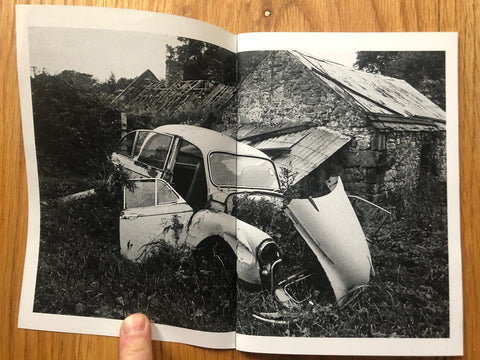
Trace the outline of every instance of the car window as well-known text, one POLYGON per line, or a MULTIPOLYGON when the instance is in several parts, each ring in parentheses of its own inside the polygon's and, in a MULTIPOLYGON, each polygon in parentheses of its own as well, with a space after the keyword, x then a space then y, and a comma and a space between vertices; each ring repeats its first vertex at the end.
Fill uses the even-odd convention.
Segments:
POLYGON ((148 134, 140 150, 140 153, 137 160, 141 162, 154 167, 158 169, 163 169, 164 167, 172 139, 172 137, 164 134, 157 133, 153 133, 153 132, 148 134))
POLYGON ((150 180, 134 181, 134 188, 132 189, 125 188, 125 208, 134 208, 151 206, 155 206, 155 179, 150 180))
POLYGON ((219 186, 224 186, 278 190, 279 184, 275 168, 272 162, 266 159, 247 156, 241 156, 233 154, 217 152, 210 154, 210 171, 213 182, 219 186))
POLYGON ((138 134, 137 137, 134 150, 133 153, 133 157, 135 157, 139 154, 144 142, 147 137, 151 132, 145 131, 138 131, 137 134, 138 134))
POLYGON ((131 132, 123 137, 120 141, 117 147, 116 152, 125 156, 131 157, 134 144, 136 135, 136 132, 131 132))
POLYGON ((157 205, 160 205, 166 203, 177 202, 178 198, 177 194, 164 182, 160 180, 157 180, 157 205))
POLYGON ((159 179, 143 179, 139 180, 134 180, 134 188, 132 189, 125 188, 125 209, 132 208, 147 207, 175 202, 179 199, 177 195, 166 183, 159 179))

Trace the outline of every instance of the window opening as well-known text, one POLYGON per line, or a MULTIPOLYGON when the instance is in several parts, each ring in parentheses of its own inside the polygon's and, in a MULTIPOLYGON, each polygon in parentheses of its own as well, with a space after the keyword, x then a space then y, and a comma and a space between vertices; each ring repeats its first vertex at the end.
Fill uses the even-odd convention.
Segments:
POLYGON ((196 146, 185 140, 181 140, 174 167, 173 168, 173 187, 186 201, 195 211, 205 206, 207 199, 207 187, 205 171, 203 159, 201 151, 196 146))
POLYGON ((151 132, 145 131, 138 131, 137 139, 136 140, 135 147, 133 153, 133 157, 135 157, 139 154, 141 149, 143 145, 145 140, 150 133, 151 132))
POLYGON ((125 204, 124 206, 126 209, 131 208, 154 206, 156 202, 155 181, 154 179, 148 179, 150 180, 135 181, 135 186, 132 190, 125 188, 124 192, 125 200, 125 204))
POLYGON ((254 157, 237 155, 233 154, 216 152, 210 155, 210 169, 213 182, 219 186, 254 188, 274 190, 279 190, 279 183, 275 168, 272 162, 266 159, 254 157))

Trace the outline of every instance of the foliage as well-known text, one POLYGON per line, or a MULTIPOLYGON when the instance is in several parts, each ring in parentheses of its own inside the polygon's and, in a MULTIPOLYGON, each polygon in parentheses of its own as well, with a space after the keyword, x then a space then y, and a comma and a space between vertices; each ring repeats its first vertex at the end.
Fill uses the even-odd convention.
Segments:
POLYGON ((445 110, 445 53, 442 51, 359 51, 357 55, 355 66, 360 69, 368 72, 380 74, 406 80, 411 85, 431 100, 440 107, 445 110))
MULTIPOLYGON (((173 247, 158 239, 152 243, 152 256, 145 263, 137 264, 124 259, 119 253, 118 218, 122 206, 120 193, 114 189, 109 191, 107 185, 118 181, 105 181, 105 186, 92 197, 70 202, 50 201, 42 205, 41 242, 35 304, 35 311, 122 319, 127 314, 138 311, 144 312, 156 322, 210 331, 232 330, 236 319, 236 330, 246 334, 281 336, 396 337, 448 337, 449 308, 448 273, 448 257, 444 216, 444 199, 433 204, 427 201, 441 184, 426 185, 405 203, 405 210, 397 213, 398 220, 385 226, 370 246, 376 274, 367 286, 353 291, 345 306, 337 306, 328 284, 322 283, 325 279, 315 279, 310 301, 288 310, 278 303, 270 292, 238 284, 236 290, 233 278, 218 276, 226 273, 221 262, 211 262, 212 258, 195 256, 191 248, 183 245, 173 247), (262 312, 276 312, 285 317, 286 323, 270 324, 257 320, 252 316, 262 312)), ((235 200, 235 215, 269 233, 276 239, 283 253, 283 278, 305 267, 315 269, 315 257, 285 217, 281 207, 269 201, 241 197, 235 200)))
POLYGON ((106 161, 120 135, 119 115, 108 107, 108 98, 100 90, 97 82, 92 76, 72 71, 64 71, 57 75, 39 74, 31 79, 35 135, 37 147, 37 156, 40 178, 91 177, 102 170, 102 166, 106 161))
MULTIPOLYGON (((290 336, 383 337, 449 337, 449 326, 448 254, 445 217, 446 199, 438 194, 443 184, 436 182, 425 182, 405 201, 403 210, 397 212, 397 220, 384 226, 370 246, 375 274, 371 279, 369 285, 353 291, 345 305, 341 308, 332 301, 332 290, 324 284, 323 279, 315 280, 316 290, 311 291, 310 301, 289 310, 280 305, 269 291, 256 292, 240 287, 237 292, 237 331, 245 334, 277 336, 290 336), (251 314, 270 313, 279 314, 284 321, 274 324, 255 319, 251 314), (432 203, 433 193, 438 201, 432 203)), ((284 267, 295 272, 298 267, 306 266, 313 269, 315 260, 304 245, 303 253, 299 251, 293 233, 285 242, 286 234, 280 234, 279 243, 286 256, 284 267)), ((241 205, 252 210, 251 217, 263 225, 265 230, 275 235, 279 215, 263 203, 241 205)))
POLYGON ((239 75, 240 81, 243 81, 249 74, 253 72, 266 57, 268 57, 271 52, 265 51, 245 51, 247 52, 242 52, 238 54, 238 63, 239 75))
POLYGON ((175 124, 194 125, 206 128, 223 130, 224 125, 220 112, 209 110, 201 110, 191 107, 185 107, 184 109, 174 112, 173 114, 169 112, 159 112, 153 111, 140 114, 130 113, 128 115, 130 129, 153 129, 159 126, 169 124, 175 124))
MULTIPOLYGON (((116 115, 107 108, 112 89, 106 90, 89 75, 67 71, 58 75, 38 74, 32 81, 35 129, 37 144, 42 205, 40 250, 34 310, 40 312, 114 318, 120 319, 133 312, 144 312, 156 322, 209 331, 232 331, 236 321, 237 330, 246 334, 302 336, 448 337, 448 256, 446 242, 446 199, 438 194, 446 194, 444 183, 430 183, 424 178, 408 198, 400 191, 393 200, 397 204, 396 221, 386 225, 370 246, 376 274, 369 286, 356 290, 342 309, 333 302, 331 289, 324 283, 312 291, 311 302, 287 312, 268 291, 246 289, 242 284, 237 287, 220 262, 197 256, 184 244, 173 247, 158 239, 151 243, 152 256, 142 264, 132 263, 119 255, 118 218, 122 208, 121 188, 128 183, 126 174, 108 161, 108 156, 120 134, 113 120, 116 115), (284 324, 267 324, 254 319, 252 314, 267 311, 285 313, 289 320, 284 324), (92 187, 96 189, 95 195, 66 203, 53 199, 92 187)), ((234 215, 268 233, 278 242, 283 254, 283 278, 305 267, 315 269, 317 262, 311 250, 299 236, 283 212, 283 204, 275 204, 265 199, 238 197, 235 201, 234 215)), ((298 195, 289 185, 293 174, 285 173, 284 188, 289 199, 298 195)), ((200 114, 193 121, 197 124, 215 123, 214 115, 200 114)), ((181 115, 172 121, 183 122, 181 115)), ((113 86, 115 78, 106 85, 113 86)))
POLYGON ((126 78, 122 77, 117 80, 115 75, 112 71, 110 75, 106 81, 95 84, 98 90, 108 96, 112 101, 117 94, 118 94, 133 82, 136 79, 130 78, 126 78))
POLYGON ((217 80, 226 85, 234 85, 236 82, 236 61, 235 54, 221 47, 205 42, 193 39, 182 37, 178 37, 178 41, 182 44, 175 47, 167 45, 167 64, 177 63, 182 66, 184 76, 183 80, 217 80))
POLYGON ((90 197, 69 202, 52 201, 42 206, 41 242, 34 309, 37 312, 122 319, 132 312, 143 312, 156 322, 195 329, 213 331, 233 330, 235 309, 235 279, 218 276, 223 270, 217 263, 195 258, 191 248, 184 245, 173 247, 159 239, 152 244, 149 258, 143 263, 133 263, 120 256, 118 232, 118 216, 121 210, 122 202, 118 192, 104 191, 90 197))

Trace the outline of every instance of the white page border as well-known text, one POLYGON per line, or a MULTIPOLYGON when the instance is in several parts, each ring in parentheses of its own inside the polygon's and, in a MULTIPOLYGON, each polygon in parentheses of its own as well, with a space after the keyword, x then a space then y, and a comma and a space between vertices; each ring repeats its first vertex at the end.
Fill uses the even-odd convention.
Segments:
MULTIPOLYGON (((392 34, 354 33, 345 34, 333 33, 252 33, 238 35, 238 51, 261 50, 291 50, 308 51, 315 42, 315 48, 324 48, 330 51, 387 50, 446 50, 447 67, 446 85, 447 95, 447 120, 448 206, 450 306, 450 339, 382 339, 334 338, 291 338, 261 337, 237 335, 237 345, 239 350, 258 352, 349 355, 461 355, 463 351, 463 333, 459 199, 458 114, 457 35, 452 33, 396 33, 392 34)), ((106 29, 165 33, 165 23, 178 30, 175 35, 201 39, 235 51, 235 43, 233 35, 212 25, 176 16, 129 10, 81 7, 20 5, 16 7, 17 21, 18 66, 29 197, 29 213, 28 236, 19 318, 19 327, 34 329, 117 336, 121 321, 117 320, 33 313, 33 300, 37 267, 40 220, 39 191, 33 128, 33 119, 30 93, 28 43, 28 26, 99 28, 106 29), (158 19, 162 20, 162 26, 158 26, 158 19)), ((153 325, 153 336, 155 340, 182 342, 194 345, 221 348, 234 348, 233 333, 211 333, 191 330, 162 325, 153 325)))
MULTIPOLYGON (((218 27, 196 20, 178 16, 133 10, 91 7, 36 5, 16 5, 17 36, 17 60, 24 144, 28 185, 28 203, 29 209, 27 243, 18 322, 19 328, 112 336, 118 336, 122 320, 38 313, 33 312, 34 297, 39 249, 40 227, 40 204, 31 94, 28 31, 29 27, 57 27, 91 29, 130 31, 188 37, 212 43, 234 52, 236 51, 236 36, 218 27)), ((192 330, 166 325, 152 324, 152 339, 158 340, 184 343, 199 346, 223 349, 235 348, 235 332, 218 333, 192 330)))
POLYGON ((449 307, 450 337, 441 339, 419 338, 301 338, 257 336, 237 334, 237 349, 252 352, 263 352, 283 354, 363 355, 430 356, 446 356, 463 355, 463 312, 462 289, 461 244, 460 227, 459 164, 458 97, 458 34, 451 33, 247 33, 238 35, 238 52, 276 50, 295 50, 311 53, 312 49, 336 52, 349 51, 446 51, 447 163, 448 239, 449 273, 449 307))

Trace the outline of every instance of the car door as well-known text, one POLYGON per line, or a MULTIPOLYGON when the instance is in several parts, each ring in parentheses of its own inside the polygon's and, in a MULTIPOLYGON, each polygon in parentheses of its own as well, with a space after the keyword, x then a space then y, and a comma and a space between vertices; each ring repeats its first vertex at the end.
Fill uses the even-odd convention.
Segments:
POLYGON ((124 188, 124 209, 120 217, 120 247, 122 255, 129 259, 140 262, 155 251, 155 246, 164 242, 176 246, 185 242, 188 223, 193 213, 192 209, 165 180, 156 178, 133 179, 134 189, 124 188))

